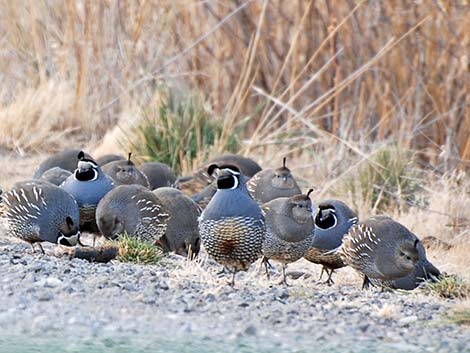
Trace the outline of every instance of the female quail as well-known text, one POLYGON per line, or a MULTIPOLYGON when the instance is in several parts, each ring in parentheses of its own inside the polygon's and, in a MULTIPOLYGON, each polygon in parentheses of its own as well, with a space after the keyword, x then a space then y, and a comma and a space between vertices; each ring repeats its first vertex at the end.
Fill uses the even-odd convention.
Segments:
POLYGON ((262 247, 265 263, 267 266, 267 260, 272 259, 282 263, 282 278, 281 282, 287 286, 285 270, 288 263, 294 262, 304 256, 310 247, 312 240, 314 229, 314 224, 312 214, 312 204, 309 195, 312 190, 308 191, 307 195, 297 195, 287 198, 278 198, 262 205, 266 224, 266 236, 262 247))
POLYGON ((331 253, 331 251, 339 247, 342 243, 343 237, 353 225, 357 223, 357 216, 346 204, 338 200, 327 200, 314 204, 313 209, 316 210, 314 216, 314 221, 315 227, 313 240, 310 248, 304 258, 311 262, 322 265, 322 269, 320 277, 321 280, 324 271, 328 275, 327 284, 333 284, 332 275, 336 269, 346 266, 338 253, 331 253))
POLYGON ((282 167, 275 169, 271 169, 263 170, 254 175, 247 183, 247 188, 254 199, 261 204, 265 203, 280 197, 290 197, 301 193, 301 191, 292 175, 290 170, 285 166, 286 158, 284 158, 282 167))
POLYGON ((114 239, 124 233, 142 240, 154 243, 158 241, 165 233, 169 216, 160 199, 148 189, 140 185, 122 185, 115 188, 100 200, 96 212, 97 223, 100 231, 107 239, 114 239))
POLYGON ((404 226, 388 217, 382 216, 376 216, 369 219, 362 223, 357 224, 351 227, 347 235, 343 238, 343 242, 338 251, 343 261, 364 276, 363 288, 373 281, 392 281, 409 275, 414 271, 419 260, 419 239, 404 226))
MULTIPOLYGON (((251 264, 259 258, 262 252, 262 246, 265 235, 265 224, 261 209, 248 193, 244 179, 238 168, 233 166, 229 168, 220 169, 217 178, 217 185, 218 189, 199 219, 199 230, 202 242, 209 255, 233 273, 231 285, 234 285, 236 271, 247 270, 251 264)), ((207 169, 210 176, 218 166, 213 164, 207 169)))
MULTIPOLYGON (((41 163, 38 168, 34 174, 33 179, 39 179, 43 173, 52 168, 57 167, 73 172, 76 168, 78 160, 77 161, 77 156, 80 152, 80 150, 74 149, 68 149, 61 152, 54 154, 50 156, 41 163)), ((89 155, 85 153, 86 158, 92 159, 89 155)))
POLYGON ((131 153, 129 153, 127 160, 119 160, 108 163, 102 167, 103 172, 113 179, 116 185, 130 185, 134 184, 141 185, 147 188, 150 186, 147 178, 135 165, 131 160, 131 153))
POLYGON ((77 202, 80 210, 80 225, 81 229, 93 232, 97 231, 95 212, 99 201, 114 187, 114 183, 112 179, 103 173, 100 167, 92 159, 88 159, 82 151, 78 155, 78 166, 74 173, 65 180, 61 186, 62 188, 73 196, 77 202))
POLYGON ((379 281, 370 280, 373 285, 395 289, 412 290, 419 286, 422 282, 426 280, 435 281, 441 274, 439 270, 431 263, 427 260, 425 249, 420 240, 417 246, 419 256, 419 260, 413 272, 406 276, 392 281, 379 281))
POLYGON ((148 162, 139 166, 138 168, 147 178, 150 185, 150 189, 153 190, 161 187, 165 187, 172 186, 176 181, 176 177, 174 173, 169 166, 163 163, 157 162, 148 162))
POLYGON ((80 234, 79 229, 79 211, 77 203, 72 196, 62 189, 46 181, 35 180, 25 182, 17 183, 13 189, 3 195, 3 199, 5 210, 4 215, 6 219, 9 233, 31 244, 33 251, 35 251, 33 244, 38 243, 40 250, 44 253, 40 243, 44 241, 69 246, 75 246, 79 241, 80 234))
POLYGON ((192 255, 197 255, 200 248, 200 240, 198 226, 198 218, 200 215, 200 210, 197 204, 178 189, 166 187, 162 187, 152 191, 165 206, 171 216, 168 222, 166 232, 158 242, 165 252, 173 251, 183 256, 188 256, 188 252, 192 255))

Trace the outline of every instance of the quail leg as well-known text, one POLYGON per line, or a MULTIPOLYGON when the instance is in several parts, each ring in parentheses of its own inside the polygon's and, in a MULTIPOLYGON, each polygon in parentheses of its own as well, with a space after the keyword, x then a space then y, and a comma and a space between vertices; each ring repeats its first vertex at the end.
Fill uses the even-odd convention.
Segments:
POLYGON ((287 265, 283 263, 282 266, 282 276, 281 280, 279 284, 282 284, 286 286, 290 286, 289 285, 287 282, 286 275, 286 271, 285 273, 287 265))
POLYGON ((41 244, 42 243, 37 242, 39 243, 37 243, 42 254, 45 254, 45 252, 41 244))
POLYGON ((370 285, 370 282, 367 276, 364 275, 364 277, 362 287, 363 291, 365 289, 368 289, 370 285))
POLYGON ((265 267, 265 271, 267 279, 269 280, 270 278, 269 272, 269 268, 273 268, 273 267, 269 261, 269 259, 265 256, 263 256, 262 263, 263 263, 265 267))
POLYGON ((34 243, 30 243, 31 248, 34 254, 35 252, 36 254, 36 250, 34 246, 34 243))
POLYGON ((230 286, 233 287, 235 286, 235 280, 236 270, 234 270, 232 274, 232 278, 230 282, 229 283, 230 286))
POLYGON ((334 281, 332 280, 332 276, 334 272, 333 268, 332 270, 331 268, 329 273, 328 273, 328 269, 326 269, 327 274, 328 274, 328 278, 326 282, 325 283, 330 286, 334 284, 334 281))

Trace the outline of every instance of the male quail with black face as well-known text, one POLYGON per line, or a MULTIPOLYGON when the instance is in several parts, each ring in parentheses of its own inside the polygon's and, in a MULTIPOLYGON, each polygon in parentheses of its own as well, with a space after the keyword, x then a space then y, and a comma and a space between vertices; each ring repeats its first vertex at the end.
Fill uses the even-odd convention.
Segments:
POLYGON ((297 195, 287 198, 278 198, 267 203, 262 206, 265 218, 266 226, 266 236, 263 245, 263 254, 266 260, 272 259, 282 263, 282 279, 281 283, 287 285, 285 271, 287 264, 296 261, 305 255, 311 244, 313 235, 314 227, 312 212, 312 204, 309 195, 312 190, 308 191, 307 195, 297 195))
POLYGON ((373 281, 376 283, 382 281, 393 281, 409 275, 415 270, 419 260, 419 239, 405 227, 399 223, 388 217, 382 216, 376 216, 369 219, 362 223, 357 224, 351 227, 347 235, 343 238, 343 242, 338 251, 343 261, 364 276, 363 288, 373 281))
POLYGON ((102 167, 103 172, 105 173, 114 180, 116 186, 119 185, 130 185, 134 184, 141 185, 149 189, 149 182, 147 178, 135 165, 131 160, 131 153, 128 154, 128 160, 119 160, 108 163, 102 167))
POLYGON ((112 179, 103 173, 100 167, 92 159, 88 159, 82 151, 78 155, 78 166, 74 173, 65 180, 61 186, 66 191, 74 197, 78 204, 80 209, 80 225, 81 229, 93 232, 97 231, 95 212, 99 201, 114 187, 114 183, 112 179))
POLYGON ((322 265, 321 278, 324 271, 329 276, 326 283, 331 284, 333 283, 332 277, 334 270, 346 266, 339 255, 340 254, 330 252, 339 247, 342 243, 343 238, 352 226, 357 223, 357 216, 344 202, 337 200, 324 200, 313 205, 313 209, 315 210, 314 219, 315 228, 313 240, 310 248, 304 258, 314 263, 322 265))
MULTIPOLYGON (((217 185, 218 189, 199 219, 199 230, 202 242, 209 255, 228 269, 233 272, 232 285, 237 271, 247 270, 251 264, 259 258, 262 252, 262 246, 266 230, 263 216, 259 205, 249 196, 244 179, 237 167, 233 166, 219 170, 217 178, 217 185)), ((213 164, 207 169, 210 176, 218 166, 213 164)))
POLYGON ((210 175, 207 173, 209 166, 214 165, 222 166, 223 165, 230 165, 236 167, 245 177, 250 178, 262 169, 253 159, 239 155, 233 154, 225 154, 214 158, 208 162, 204 163, 192 176, 178 178, 176 182, 178 188, 188 195, 194 195, 202 190, 216 179, 214 175, 210 175))
POLYGON ((201 213, 197 204, 178 189, 167 187, 160 187, 153 191, 153 192, 163 204, 171 216, 167 223, 167 228, 165 233, 158 242, 165 252, 172 251, 183 256, 194 255, 198 255, 200 248, 200 239, 198 227, 198 218, 201 213))
POLYGON ((170 216, 159 198, 149 190, 143 186, 134 184, 135 185, 122 185, 115 188, 100 200, 96 212, 97 223, 100 231, 107 239, 114 239, 124 233, 142 240, 155 243, 164 235, 167 228, 167 223, 170 216))
POLYGON ((35 251, 33 244, 37 243, 41 251, 44 252, 40 243, 44 241, 55 243, 67 246, 75 246, 79 241, 80 234, 79 229, 79 211, 77 203, 72 196, 62 189, 46 181, 35 180, 25 182, 17 183, 13 189, 3 195, 3 200, 5 209, 4 214, 7 222, 8 230, 10 234, 31 244, 33 251, 35 251))
POLYGON ((247 183, 247 187, 251 195, 258 203, 262 204, 280 197, 289 197, 302 193, 296 181, 292 175, 290 169, 285 166, 286 158, 284 158, 282 167, 275 169, 269 169, 263 170, 254 175, 247 183))

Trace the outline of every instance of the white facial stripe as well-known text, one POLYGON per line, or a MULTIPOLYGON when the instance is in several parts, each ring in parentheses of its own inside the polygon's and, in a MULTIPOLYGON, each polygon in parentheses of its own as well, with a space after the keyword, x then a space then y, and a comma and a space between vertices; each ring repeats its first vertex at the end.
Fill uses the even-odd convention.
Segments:
POLYGON ((94 169, 98 168, 98 165, 95 163, 91 161, 79 161, 77 166, 79 167, 77 168, 83 169, 94 168, 94 169))
POLYGON ((223 168, 226 169, 232 174, 235 175, 240 175, 240 172, 235 171, 229 168, 223 168))
POLYGON ((229 189, 236 189, 238 187, 239 183, 238 177, 234 175, 232 177, 234 180, 234 186, 229 189))

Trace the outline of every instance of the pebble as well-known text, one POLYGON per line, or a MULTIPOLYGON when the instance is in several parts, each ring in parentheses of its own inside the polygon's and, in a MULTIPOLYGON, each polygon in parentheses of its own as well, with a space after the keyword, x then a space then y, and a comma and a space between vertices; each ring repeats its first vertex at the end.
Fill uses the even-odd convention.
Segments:
POLYGON ((450 303, 392 292, 362 291, 359 285, 335 285, 331 287, 317 283, 305 271, 289 288, 269 282, 253 268, 238 277, 234 288, 226 285, 228 278, 216 276, 220 268, 211 262, 195 264, 194 268, 183 258, 174 256, 165 260, 165 264, 157 266, 142 266, 115 262, 108 264, 94 264, 78 259, 59 258, 28 253, 28 248, 22 244, 1 243, 0 248, 0 269, 2 276, 0 283, 0 332, 49 335, 63 334, 68 339, 81 335, 91 342, 101 339, 103 346, 114 348, 132 341, 149 342, 145 337, 163 337, 170 342, 204 342, 209 347, 220 347, 212 351, 235 351, 219 345, 229 341, 244 351, 308 351, 317 346, 320 352, 344 352, 367 351, 367 347, 384 347, 383 351, 438 352, 468 352, 468 330, 444 319, 450 303), (396 308, 390 315, 376 315, 386 304, 396 308))

